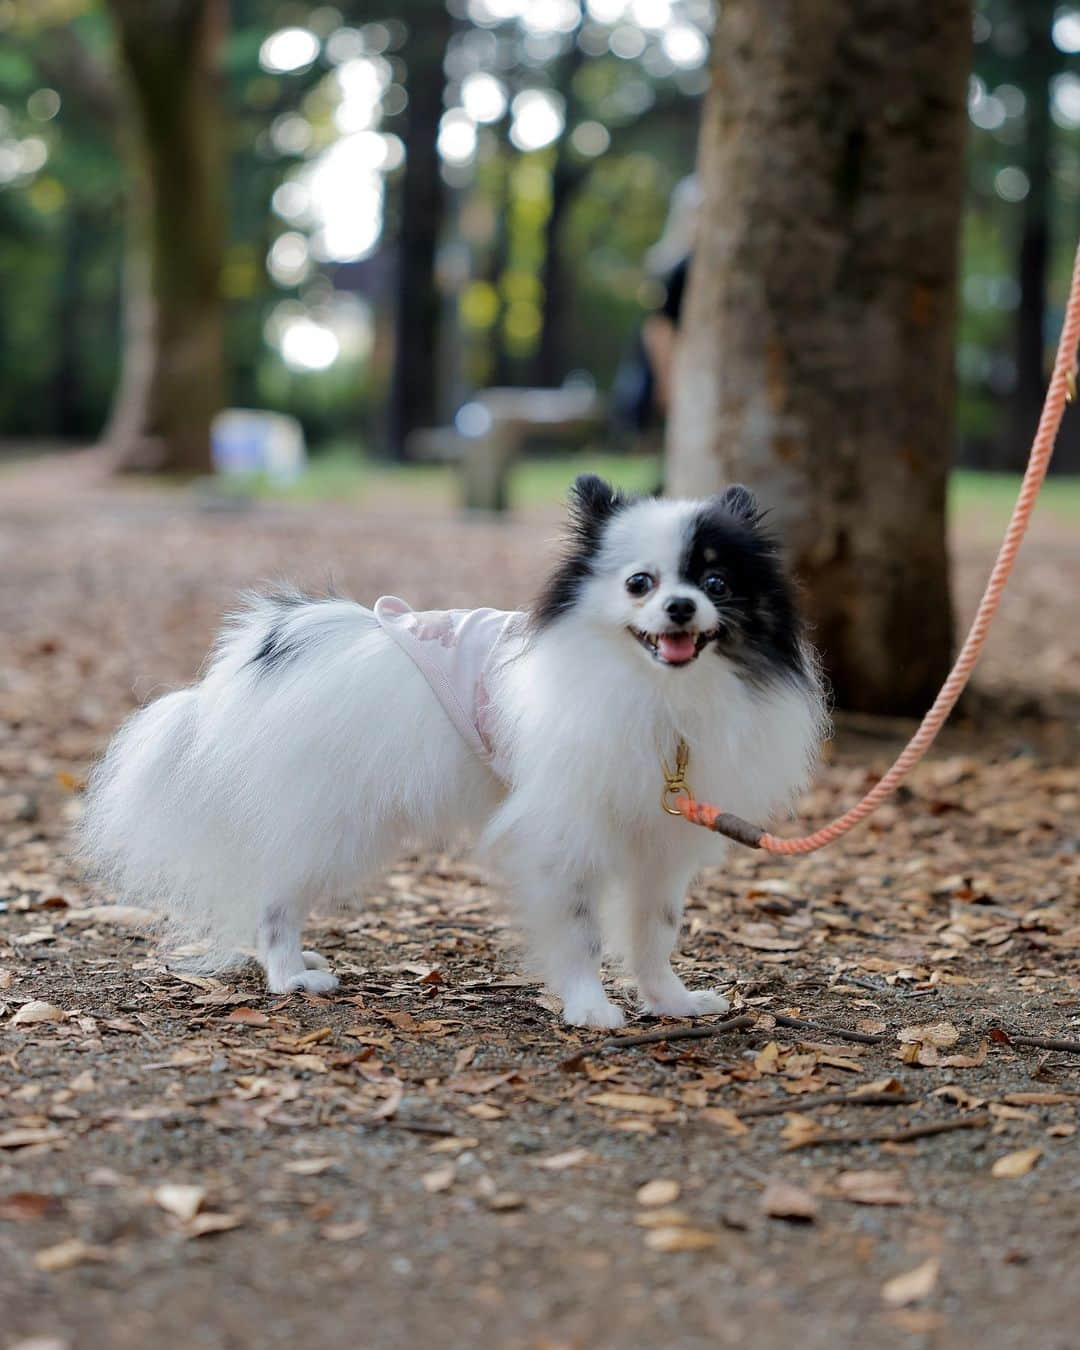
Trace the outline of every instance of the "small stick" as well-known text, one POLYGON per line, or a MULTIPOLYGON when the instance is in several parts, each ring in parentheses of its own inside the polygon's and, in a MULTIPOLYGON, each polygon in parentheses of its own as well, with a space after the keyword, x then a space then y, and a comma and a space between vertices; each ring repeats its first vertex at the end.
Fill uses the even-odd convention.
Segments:
POLYGON ((1052 1051, 1080 1054, 1080 1042, 1076 1041, 1038 1036, 1033 1036, 1009 1032, 1002 1032, 1007 1039, 1001 1043, 1032 1047, 1052 1051))
POLYGON ((801 1148, 837 1144, 888 1143, 906 1143, 925 1137, 963 1129, 982 1128, 990 1123, 989 1112, 978 1112, 973 1114, 911 1126, 901 1130, 866 1133, 833 1133, 814 1136, 786 1145, 785 1152, 801 1148))
POLYGON ((769 1102, 736 1111, 736 1115, 741 1119, 787 1114, 794 1110, 800 1111, 831 1105, 888 1106, 912 1104, 920 1099, 907 1093, 869 1092, 865 1093, 826 1093, 769 1102))
POLYGON ((606 1052, 677 1040, 710 1038, 731 1031, 753 1025, 755 1019, 753 1015, 745 1013, 720 1022, 697 1024, 611 1038, 593 1046, 581 1048, 561 1063, 563 1068, 573 1068, 585 1057, 606 1052))
POLYGON ((770 1014, 778 1026, 813 1032, 861 1044, 873 1045, 882 1043, 891 1038, 887 1033, 871 1034, 826 1025, 779 1014, 770 1014))

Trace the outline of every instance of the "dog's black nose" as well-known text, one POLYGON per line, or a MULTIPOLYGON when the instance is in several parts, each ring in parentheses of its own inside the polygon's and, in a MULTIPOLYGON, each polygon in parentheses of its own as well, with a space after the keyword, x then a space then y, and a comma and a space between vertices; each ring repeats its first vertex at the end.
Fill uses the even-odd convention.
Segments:
POLYGON ((696 603, 693 599, 685 597, 674 597, 665 604, 665 612, 676 624, 687 624, 696 612, 696 603))

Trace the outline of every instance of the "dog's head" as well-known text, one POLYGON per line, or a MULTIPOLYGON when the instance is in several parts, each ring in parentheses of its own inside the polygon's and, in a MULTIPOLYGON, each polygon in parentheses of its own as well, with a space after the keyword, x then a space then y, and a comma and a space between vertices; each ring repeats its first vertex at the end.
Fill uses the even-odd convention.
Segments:
POLYGON ((713 497, 693 502, 629 498, 593 475, 578 478, 571 491, 568 548, 533 609, 533 625, 539 632, 555 624, 575 622, 625 637, 628 650, 670 679, 703 657, 725 657, 743 677, 757 683, 806 675, 806 658, 792 584, 785 573, 775 539, 764 529, 756 500, 746 488, 736 485, 713 497))

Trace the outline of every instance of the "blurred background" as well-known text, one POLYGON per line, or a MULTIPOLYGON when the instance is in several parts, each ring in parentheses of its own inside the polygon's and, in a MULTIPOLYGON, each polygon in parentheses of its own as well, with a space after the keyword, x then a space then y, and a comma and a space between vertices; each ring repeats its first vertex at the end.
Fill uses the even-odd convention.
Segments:
MULTIPOLYGON (((91 459, 121 494, 138 471, 171 502, 316 501, 358 511, 554 511, 574 473, 593 468, 629 488, 704 494, 735 478, 750 483, 773 513, 795 566, 838 704, 866 712, 919 713, 947 671, 955 635, 949 550, 992 543, 1005 521, 1043 400, 1080 221, 1080 8, 1044 0, 838 0, 828 9, 737 0, 141 0, 0 0, 0 462, 62 465, 54 498, 91 459)), ((1073 531, 1080 512, 1080 422, 1067 418, 1044 500, 1073 531)), ((467 545, 479 567, 491 536, 474 535, 467 545)), ((304 527, 325 548, 326 512, 304 527)), ((1055 672, 1066 660, 1049 639, 1055 672)))
MULTIPOLYGON (((153 320, 130 312, 144 245, 133 200, 133 160, 143 155, 153 179, 173 181, 172 224, 156 266, 176 264, 177 278, 157 277, 158 296, 174 291, 222 378, 207 391, 222 406, 272 410, 298 417, 314 462, 344 490, 351 462, 437 456, 440 446, 413 433, 452 424, 477 391, 492 386, 554 387, 566 381, 609 395, 647 312, 664 302, 663 272, 679 258, 654 256, 677 185, 693 171, 714 17, 712 0, 408 0, 313 5, 287 0, 206 0, 189 4, 116 0, 0 0, 0 432, 10 441, 92 442, 124 422, 118 396, 126 342, 144 345, 153 320), (222 339, 213 335, 218 299, 201 287, 199 269, 220 276, 222 339), (129 89, 147 118, 148 147, 137 146, 129 89), (200 175, 190 160, 220 152, 220 172, 200 175)), ((1021 467, 1027 427, 1040 401, 1080 213, 1080 9, 1039 0, 979 0, 974 13, 955 424, 956 462, 983 470, 1021 467)), ((1080 469, 1076 445, 1064 446, 1057 468, 1080 469)))

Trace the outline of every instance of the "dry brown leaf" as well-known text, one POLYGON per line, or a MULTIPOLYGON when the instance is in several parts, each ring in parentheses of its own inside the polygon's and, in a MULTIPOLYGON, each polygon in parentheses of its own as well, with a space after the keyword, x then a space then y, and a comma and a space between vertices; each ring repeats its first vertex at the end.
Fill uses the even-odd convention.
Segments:
POLYGON ((39 1000, 33 1000, 21 1006, 12 1018, 9 1025, 14 1026, 61 1022, 68 1018, 68 1013, 53 1004, 39 1000))
POLYGON ((45 1127, 43 1128, 24 1128, 11 1130, 0 1134, 0 1149, 16 1149, 40 1144, 53 1143, 63 1138, 62 1134, 56 1129, 45 1127))
POLYGON ((449 1190, 454 1184, 457 1174, 456 1168, 452 1163, 448 1165, 432 1170, 421 1177, 421 1182, 425 1190, 430 1194, 437 1194, 449 1190))
POLYGON ((270 1019, 265 1013, 246 1006, 242 1006, 233 1009, 225 1020, 230 1023, 259 1027, 266 1027, 270 1025, 270 1019))
POLYGON ((785 1117, 785 1123, 780 1132, 780 1137, 785 1140, 790 1148, 798 1147, 815 1138, 822 1132, 819 1124, 812 1117, 797 1113, 788 1113, 785 1117))
POLYGON ((999 1179, 1012 1179, 1021 1177, 1029 1173, 1034 1167, 1042 1155, 1043 1150, 1036 1146, 1005 1155, 997 1159, 990 1168, 992 1176, 999 1179))
POLYGON ((81 1264, 106 1261, 110 1258, 106 1248, 89 1244, 75 1237, 37 1251, 34 1257, 34 1265, 37 1270, 46 1273, 54 1273, 66 1270, 81 1264))
POLYGON ((750 1128, 734 1111, 723 1107, 706 1107, 698 1113, 696 1118, 716 1125, 736 1135, 744 1135, 748 1133, 750 1128))
POLYGON ((843 1172, 836 1179, 837 1187, 844 1198, 858 1204, 890 1206, 911 1203, 915 1198, 914 1194, 904 1186, 900 1173, 868 1170, 843 1172))
POLYGON ((818 1214, 818 1202, 809 1192, 797 1186, 782 1180, 773 1180, 768 1183, 761 1197, 761 1209, 769 1217, 802 1222, 814 1222, 818 1214))
POLYGON ((230 1214, 209 1212, 197 1214, 185 1227, 185 1235, 189 1238, 198 1238, 228 1231, 240 1226, 243 1221, 239 1216, 230 1214))
POLYGON ((666 1178, 655 1178, 641 1186, 636 1193, 637 1204, 647 1207, 671 1206, 679 1197, 681 1193, 681 1185, 677 1180, 666 1178))
POLYGON ((285 1163, 282 1170, 287 1173, 300 1176, 313 1176, 322 1174, 340 1163, 340 1157, 334 1156, 323 1156, 299 1159, 285 1163))
POLYGON ((897 1033, 899 1041, 904 1044, 913 1043, 933 1046, 938 1049, 949 1048, 959 1040, 960 1033, 954 1025, 948 1022, 941 1022, 901 1028, 897 1033))
POLYGON ((647 1228, 680 1227, 692 1226, 692 1220, 686 1212, 676 1207, 667 1207, 659 1209, 644 1209, 633 1217, 636 1226, 647 1228))
POLYGON ((48 1215, 60 1212, 63 1206, 60 1198, 52 1194, 26 1191, 17 1191, 0 1196, 0 1219, 16 1221, 36 1220, 48 1215))
POLYGON ((361 1220, 328 1225, 321 1230, 321 1235, 325 1240, 333 1242, 346 1242, 365 1235, 369 1229, 367 1223, 361 1220))
POLYGON ((666 1253, 674 1253, 704 1250, 715 1246, 718 1240, 715 1234, 698 1228, 675 1226, 666 1226, 649 1230, 645 1237, 645 1244, 650 1250, 666 1253))
POLYGON ((578 1147, 538 1160, 535 1165, 548 1170, 557 1171, 564 1170, 578 1166, 587 1161, 591 1155, 585 1148, 578 1147))
POLYGON ((597 1094, 585 1099, 588 1104, 605 1107, 609 1109, 647 1114, 665 1114, 675 1109, 675 1103, 668 1098, 644 1094, 615 1091, 597 1094))
POLYGON ((495 1212, 508 1212, 520 1209, 525 1206, 525 1199, 516 1192, 506 1191, 504 1192, 497 1192, 488 1199, 487 1204, 488 1209, 495 1212))
POLYGON ((153 1192, 154 1201, 159 1207, 185 1223, 189 1223, 198 1214, 206 1194, 205 1188, 199 1185, 166 1183, 159 1186, 153 1192))
POLYGON ((882 1299, 892 1307, 902 1307, 921 1301, 930 1295, 936 1285, 940 1271, 940 1261, 936 1258, 930 1258, 916 1268, 896 1276, 885 1282, 881 1290, 882 1299))

